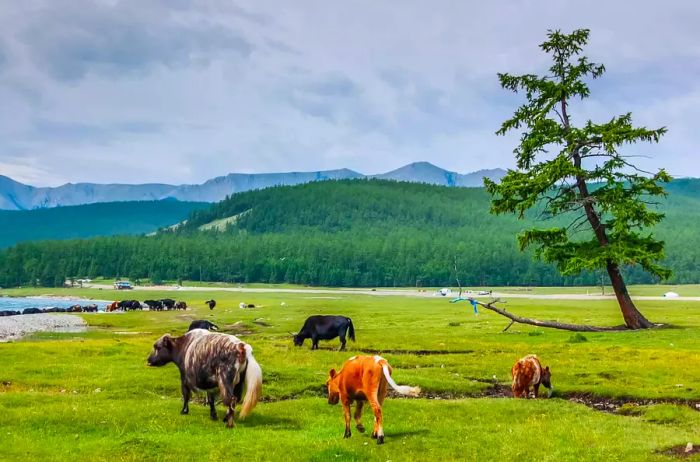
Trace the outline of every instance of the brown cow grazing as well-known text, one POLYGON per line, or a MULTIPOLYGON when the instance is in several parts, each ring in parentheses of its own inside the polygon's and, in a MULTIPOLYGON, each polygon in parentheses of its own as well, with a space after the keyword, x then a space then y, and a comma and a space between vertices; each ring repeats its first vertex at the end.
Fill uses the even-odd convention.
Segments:
POLYGON ((117 301, 114 302, 106 306, 106 310, 107 312, 111 312, 116 311, 119 307, 119 302, 117 301))
POLYGON ((189 402, 192 392, 202 390, 207 392, 207 401, 210 407, 210 417, 216 421, 215 397, 218 391, 227 410, 224 420, 229 428, 234 426, 234 410, 236 403, 243 401, 239 417, 244 418, 253 410, 261 394, 262 380, 262 370, 252 354, 252 347, 232 335, 210 332, 203 329, 195 329, 177 338, 166 334, 156 341, 152 352, 148 358, 148 365, 153 366, 162 366, 174 361, 180 371, 183 406, 181 414, 189 414, 189 402))
POLYGON ((365 431, 361 418, 362 409, 364 402, 368 401, 374 413, 375 421, 372 438, 376 438, 378 444, 384 444, 384 433, 381 407, 387 394, 387 384, 391 386, 395 391, 403 395, 418 396, 420 392, 420 387, 398 386, 391 377, 392 369, 384 358, 377 356, 353 356, 346 361, 339 373, 332 368, 326 384, 328 391, 328 402, 333 405, 342 402, 345 419, 345 438, 349 438, 351 434, 350 425, 350 414, 352 401, 357 401, 354 416, 357 428, 361 432, 365 431))
POLYGON ((551 396, 552 389, 551 380, 551 373, 548 366, 543 369, 541 363, 536 355, 529 355, 516 362, 512 368, 511 373, 513 378, 512 387, 514 398, 520 398, 524 395, 526 399, 529 395, 529 390, 532 385, 535 398, 538 398, 539 386, 542 385, 549 390, 548 396, 551 396))

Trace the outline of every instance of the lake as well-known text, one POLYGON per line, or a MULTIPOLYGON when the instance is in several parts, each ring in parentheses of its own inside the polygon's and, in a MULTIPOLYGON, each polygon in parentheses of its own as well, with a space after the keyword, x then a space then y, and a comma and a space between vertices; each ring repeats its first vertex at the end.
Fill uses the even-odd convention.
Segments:
POLYGON ((63 308, 67 308, 76 304, 84 306, 85 305, 96 304, 101 312, 107 304, 112 301, 93 300, 85 299, 62 299, 46 297, 0 297, 0 311, 15 310, 20 311, 26 308, 49 308, 54 307, 63 308))

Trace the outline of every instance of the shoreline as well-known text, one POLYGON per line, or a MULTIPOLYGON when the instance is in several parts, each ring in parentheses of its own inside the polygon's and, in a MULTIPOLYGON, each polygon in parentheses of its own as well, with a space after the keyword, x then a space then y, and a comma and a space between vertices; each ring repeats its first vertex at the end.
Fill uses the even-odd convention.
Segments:
POLYGON ((30 314, 18 316, 14 316, 0 317, 0 343, 18 340, 22 339, 24 336, 38 332, 83 332, 87 330, 87 323, 82 317, 75 315, 58 313, 56 314, 30 314))

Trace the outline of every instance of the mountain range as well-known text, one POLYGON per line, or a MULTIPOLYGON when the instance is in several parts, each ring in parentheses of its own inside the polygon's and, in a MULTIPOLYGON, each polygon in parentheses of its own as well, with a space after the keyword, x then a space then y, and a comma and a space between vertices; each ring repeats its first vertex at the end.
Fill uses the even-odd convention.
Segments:
POLYGON ((416 162, 383 174, 367 175, 348 169, 329 170, 325 171, 251 174, 233 173, 211 179, 201 184, 170 185, 157 183, 145 184, 119 184, 71 183, 56 187, 36 187, 20 183, 0 174, 0 210, 25 210, 118 201, 147 201, 169 199, 198 202, 217 202, 234 193, 266 188, 281 185, 292 185, 327 180, 374 178, 448 186, 469 187, 481 187, 483 176, 498 181, 505 175, 506 171, 501 169, 481 170, 465 174, 446 170, 427 162, 416 162))

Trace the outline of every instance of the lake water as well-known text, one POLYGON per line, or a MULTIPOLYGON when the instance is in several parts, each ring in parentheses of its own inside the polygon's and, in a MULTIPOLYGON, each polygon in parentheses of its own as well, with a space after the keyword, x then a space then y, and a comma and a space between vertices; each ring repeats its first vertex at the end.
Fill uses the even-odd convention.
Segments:
POLYGON ((20 311, 26 308, 52 308, 50 307, 67 308, 77 304, 83 306, 85 305, 96 304, 100 311, 104 310, 105 305, 112 302, 110 301, 79 299, 69 299, 71 300, 40 297, 0 297, 0 311, 15 310, 20 311))

